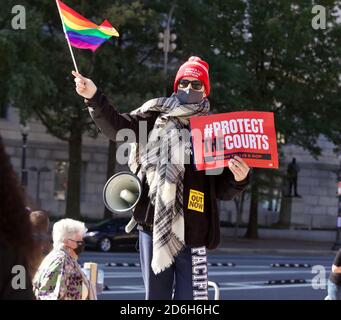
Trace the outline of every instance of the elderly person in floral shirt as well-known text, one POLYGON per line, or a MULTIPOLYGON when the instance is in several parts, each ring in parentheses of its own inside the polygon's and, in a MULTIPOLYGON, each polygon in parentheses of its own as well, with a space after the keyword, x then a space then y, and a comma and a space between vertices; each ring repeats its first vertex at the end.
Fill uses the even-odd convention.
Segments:
POLYGON ((36 298, 42 300, 80 300, 84 299, 97 300, 94 289, 82 271, 80 266, 77 261, 79 255, 84 249, 83 236, 87 230, 82 222, 70 219, 63 219, 54 224, 53 231, 53 245, 54 249, 44 258, 33 280, 33 287, 36 298))

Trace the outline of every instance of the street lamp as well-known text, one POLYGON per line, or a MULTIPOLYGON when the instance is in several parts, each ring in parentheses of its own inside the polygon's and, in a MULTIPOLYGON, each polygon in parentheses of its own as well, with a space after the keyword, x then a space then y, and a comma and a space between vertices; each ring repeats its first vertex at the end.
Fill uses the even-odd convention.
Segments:
POLYGON ((51 171, 50 169, 46 167, 38 168, 33 166, 29 168, 30 171, 37 172, 37 180, 36 197, 36 204, 39 205, 40 203, 40 177, 41 173, 46 173, 51 171))
POLYGON ((341 248, 341 161, 340 164, 337 174, 337 178, 338 194, 338 214, 337 218, 336 235, 336 239, 334 244, 333 245, 332 250, 339 250, 337 249, 341 248))
POLYGON ((22 186, 27 187, 28 180, 27 175, 26 163, 26 159, 27 139, 30 128, 27 124, 22 124, 20 125, 20 129, 22 136, 22 150, 21 169, 21 182, 22 186))
POLYGON ((165 29, 163 33, 159 33, 159 38, 160 42, 158 44, 158 48, 163 50, 164 54, 164 86, 163 95, 166 96, 167 92, 167 79, 168 59, 168 54, 169 52, 173 52, 176 48, 176 43, 174 43, 178 36, 174 33, 170 34, 170 26, 172 17, 175 7, 175 1, 174 1, 169 12, 165 29))

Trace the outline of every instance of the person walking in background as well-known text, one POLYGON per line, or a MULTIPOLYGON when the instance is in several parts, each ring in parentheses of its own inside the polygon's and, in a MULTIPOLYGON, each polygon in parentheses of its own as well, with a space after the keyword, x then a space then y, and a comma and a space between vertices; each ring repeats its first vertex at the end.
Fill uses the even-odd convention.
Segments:
POLYGON ((16 174, 6 153, 1 136, 0 137, 0 300, 30 300, 34 299, 32 288, 32 284, 30 275, 34 272, 34 264, 36 260, 37 252, 32 234, 32 228, 26 208, 26 199, 23 190, 18 181, 16 174), (24 284, 20 281, 13 281, 13 278, 18 275, 18 270, 23 276, 24 284), (19 269, 12 269, 15 267, 19 269))
POLYGON ((288 188, 288 197, 291 197, 292 191, 293 188, 294 190, 294 197, 302 197, 298 194, 297 190, 298 174, 300 170, 299 166, 296 161, 296 158, 293 158, 291 163, 288 164, 287 171, 287 177, 289 185, 288 188))
POLYGON ((53 229, 53 249, 43 260, 33 280, 34 292, 37 299, 42 300, 80 300, 84 299, 95 300, 97 299, 94 289, 86 277, 77 261, 78 257, 84 251, 84 244, 83 237, 87 230, 82 222, 70 219, 62 219, 54 224, 53 229), (86 292, 82 292, 83 288, 86 292))
POLYGON ((37 255, 36 260, 34 264, 34 268, 32 278, 33 278, 35 273, 40 265, 44 257, 51 251, 52 247, 52 241, 51 237, 49 233, 49 225, 50 223, 48 214, 44 211, 33 211, 29 213, 31 223, 33 230, 33 238, 38 252, 37 255))

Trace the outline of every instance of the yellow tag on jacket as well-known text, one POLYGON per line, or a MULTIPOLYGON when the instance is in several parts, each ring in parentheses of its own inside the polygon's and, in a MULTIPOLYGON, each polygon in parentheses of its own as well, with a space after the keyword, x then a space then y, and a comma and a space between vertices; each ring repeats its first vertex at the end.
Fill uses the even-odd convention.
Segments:
POLYGON ((204 193, 196 190, 190 189, 189 199, 188 204, 188 209, 200 212, 204 212, 204 193))

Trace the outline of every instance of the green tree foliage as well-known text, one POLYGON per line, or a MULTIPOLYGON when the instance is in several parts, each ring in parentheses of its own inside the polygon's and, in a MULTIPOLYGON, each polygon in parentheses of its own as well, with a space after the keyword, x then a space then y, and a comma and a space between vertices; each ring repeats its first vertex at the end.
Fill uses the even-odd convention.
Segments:
MULTIPOLYGON (((2 13, 8 12, 1 24, 5 27, 0 31, 1 57, 0 69, 4 71, 1 78, 2 89, 1 94, 2 103, 10 103, 19 109, 22 121, 32 116, 38 117, 52 135, 69 143, 69 169, 66 217, 80 218, 80 179, 81 169, 82 135, 87 132, 95 137, 96 131, 84 106, 83 100, 75 93, 73 77, 70 71, 74 69, 62 28, 61 22, 55 2, 48 0, 23 2, 27 16, 27 29, 19 31, 12 30, 9 9, 15 4, 13 1, 1 2, 0 7, 2 13)), ((105 17, 120 31, 120 38, 113 38, 99 48, 94 54, 88 50, 73 49, 80 72, 94 80, 97 85, 103 89, 118 108, 122 110, 134 107, 143 102, 147 96, 156 94, 160 76, 158 70, 151 67, 155 54, 160 54, 156 49, 156 36, 158 29, 158 22, 153 11, 144 7, 140 1, 115 1, 63 1, 75 10, 99 25, 105 17)))
MULTIPOLYGON (((281 0, 247 1, 231 0, 185 0, 176 2, 171 28, 177 35, 177 50, 170 54, 170 68, 168 94, 172 92, 173 78, 178 67, 191 55, 198 55, 209 62, 212 89, 210 98, 213 112, 225 112, 239 110, 261 110, 274 112, 277 132, 281 138, 280 143, 293 143, 308 150, 317 157, 320 151, 317 145, 318 137, 323 134, 339 145, 341 141, 339 125, 341 116, 339 88, 340 52, 340 27, 336 20, 335 9, 340 1, 320 1, 316 3, 310 0, 293 1, 281 0), (313 17, 312 8, 314 4, 325 5, 327 14, 327 28, 323 30, 314 30, 311 25, 313 17)), ((10 29, 9 14, 0 20, 0 52, 1 88, 0 99, 11 101, 20 111, 23 119, 33 114, 39 117, 53 135, 69 142, 73 169, 75 176, 70 178, 74 183, 70 188, 76 190, 67 203, 79 203, 79 174, 74 167, 79 166, 81 150, 75 147, 81 143, 81 133, 91 132, 92 126, 87 112, 83 111, 83 102, 73 91, 73 80, 70 72, 73 68, 54 1, 46 0, 30 0, 26 6, 28 13, 26 32, 16 32, 10 29)), ((97 24, 107 17, 122 35, 107 42, 94 54, 89 51, 74 49, 80 71, 94 80, 106 93, 114 104, 121 110, 129 110, 136 107, 149 98, 162 95, 162 52, 157 49, 157 35, 173 1, 151 0, 140 1, 78 0, 64 2, 97 24)), ((263 191, 263 181, 272 181, 272 173, 264 170, 254 170, 248 236, 257 237, 257 205, 263 191)), ((1 14, 7 12, 13 1, 5 0, 0 3, 1 14)), ((79 207, 67 209, 67 215, 79 215, 79 207)))
MULTIPOLYGON (((280 147, 283 141, 300 146, 317 156, 321 153, 316 141, 322 133, 338 145, 340 141, 339 75, 340 65, 340 26, 337 22, 336 9, 339 5, 339 1, 324 1, 316 3, 307 0, 299 1, 276 0, 256 1, 212 1, 188 1, 179 3, 176 12, 177 22, 176 29, 180 36, 179 58, 183 59, 192 54, 200 55, 210 62, 212 90, 211 103, 215 112, 222 112, 238 110, 258 110, 274 112, 280 147), (312 20, 314 16, 312 9, 315 4, 323 5, 326 9, 327 28, 323 30, 312 29, 312 20)), ((247 233, 247 237, 257 237, 257 213, 258 201, 261 196, 259 189, 264 185, 264 177, 269 176, 265 181, 271 181, 272 172, 258 169, 252 172, 251 201, 249 225, 247 233)))

